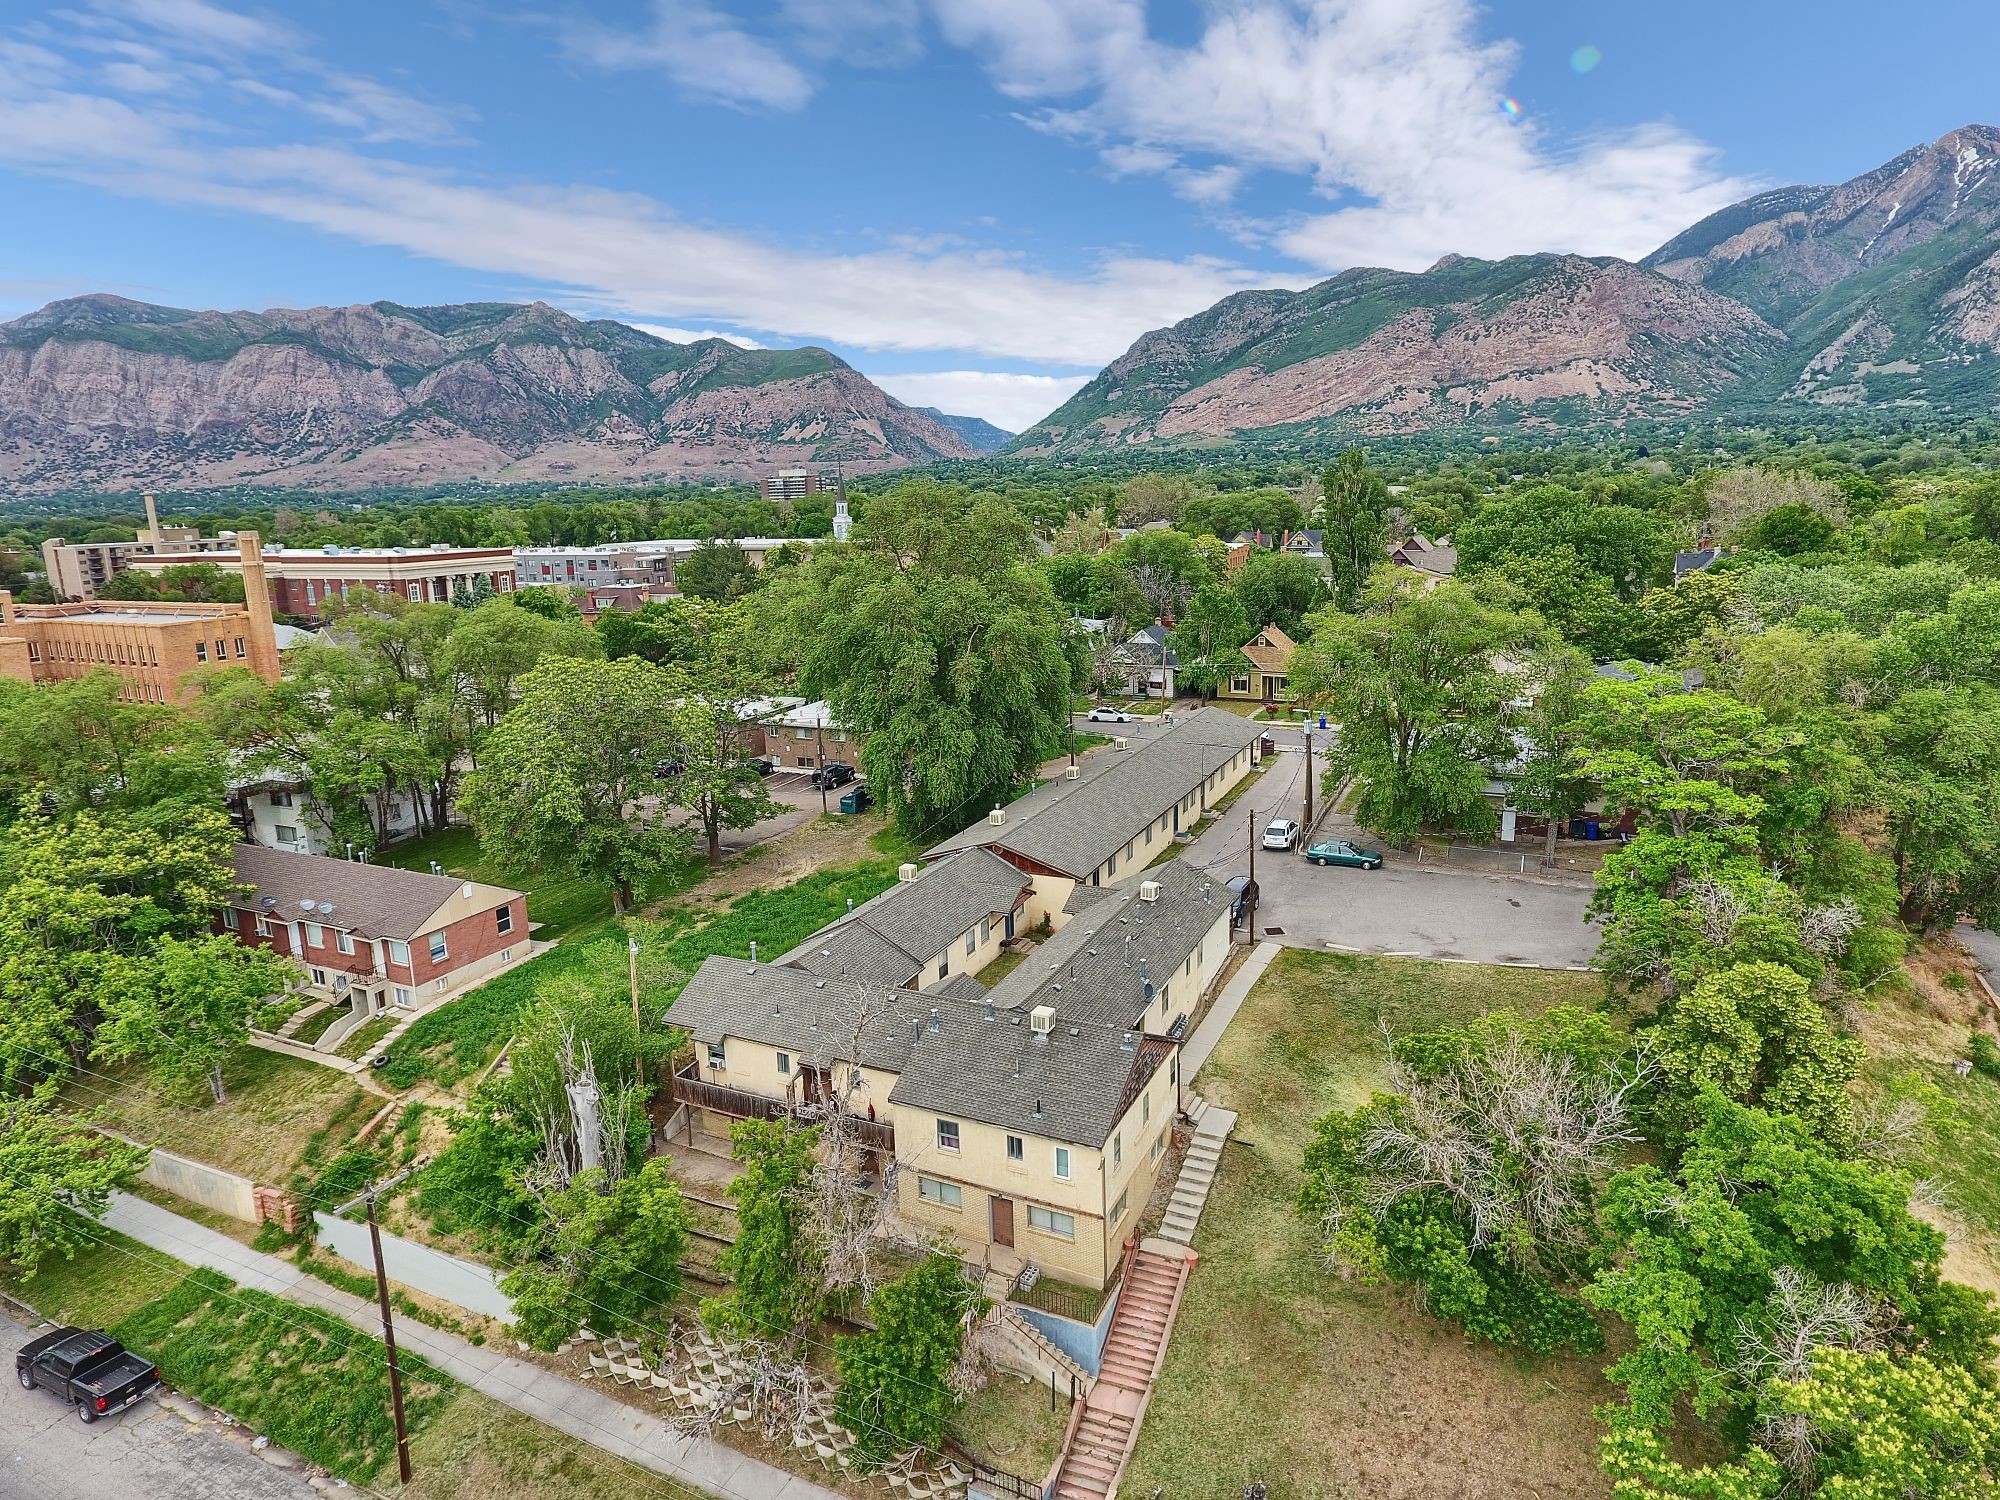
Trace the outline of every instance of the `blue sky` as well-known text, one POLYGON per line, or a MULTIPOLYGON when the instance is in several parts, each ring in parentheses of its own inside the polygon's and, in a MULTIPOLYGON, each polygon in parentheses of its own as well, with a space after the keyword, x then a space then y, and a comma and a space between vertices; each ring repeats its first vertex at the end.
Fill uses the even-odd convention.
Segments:
POLYGON ((1548 0, 1475 6, 1458 0, 581 0, 299 0, 259 6, 212 0, 9 0, 0 7, 0 319, 90 289, 180 305, 237 308, 374 301, 542 300, 683 336, 708 330, 767 345, 823 343, 906 399, 1025 426, 1142 334, 1245 286, 1303 285, 1355 263, 1420 268, 1448 251, 1489 257, 1543 248, 1638 256, 1706 212, 1765 185, 1844 179, 1966 122, 2000 123, 2000 5, 1938 0, 1885 13, 1852 0, 1644 6, 1548 0))

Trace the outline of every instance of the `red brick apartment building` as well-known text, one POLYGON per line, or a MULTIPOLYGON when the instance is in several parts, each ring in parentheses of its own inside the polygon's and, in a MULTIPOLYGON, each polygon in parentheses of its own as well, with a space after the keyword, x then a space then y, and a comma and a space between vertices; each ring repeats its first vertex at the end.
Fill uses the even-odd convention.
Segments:
POLYGON ((524 894, 511 889, 391 867, 239 844, 233 853, 236 878, 249 892, 235 896, 217 926, 247 946, 266 947, 297 959, 305 971, 303 990, 322 998, 349 1001, 358 1015, 431 1008, 528 956, 531 950, 524 894))
MULTIPOLYGON (((515 558, 511 548, 412 548, 362 549, 331 546, 317 549, 274 549, 263 554, 271 606, 279 614, 301 619, 318 619, 330 601, 368 592, 397 595, 416 602, 449 602, 456 591, 472 591, 482 577, 493 593, 508 593, 515 587, 515 558)), ((158 551, 129 561, 133 569, 156 573, 172 567, 211 562, 226 571, 235 571, 233 560, 221 555, 158 551)))

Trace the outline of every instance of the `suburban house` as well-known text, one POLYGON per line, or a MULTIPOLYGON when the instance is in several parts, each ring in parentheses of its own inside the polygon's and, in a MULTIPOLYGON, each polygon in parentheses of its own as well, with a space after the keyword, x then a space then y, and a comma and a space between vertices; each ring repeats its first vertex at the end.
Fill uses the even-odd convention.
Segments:
POLYGON ((1181 1103, 1180 1045, 1193 1011, 1221 970, 1229 948, 1228 893, 1203 872, 1173 861, 1142 882, 1110 890, 1022 872, 976 847, 943 857, 771 964, 724 956, 706 959, 666 1015, 692 1036, 695 1060, 675 1078, 675 1097, 689 1108, 689 1129, 717 1138, 736 1117, 774 1118, 840 1101, 867 1144, 894 1165, 884 1176, 904 1222, 949 1237, 971 1260, 1011 1275, 1029 1264, 1093 1289, 1108 1285, 1152 1192, 1181 1103), (1038 923, 1045 916, 1052 934, 990 988, 974 976, 1000 947, 1000 922, 1038 923), (946 978, 920 953, 951 959, 946 978))
POLYGON ((1118 690, 1128 695, 1172 699, 1177 696, 1176 678, 1177 656, 1169 641, 1169 630, 1157 622, 1141 629, 1112 650, 1111 659, 1113 679, 1123 679, 1118 690))
POLYGON ((1262 628, 1240 651, 1248 665, 1246 670, 1223 679, 1217 686, 1217 696, 1231 700, 1270 703, 1281 702, 1287 695, 1290 663, 1297 644, 1279 627, 1274 624, 1262 628))
POLYGON ((1673 563, 1673 579, 1676 583, 1689 574, 1704 571, 1729 554, 1727 550, 1717 545, 1710 544, 1692 550, 1675 552, 1673 563))
POLYGON ((1397 566, 1411 569, 1432 578, 1442 578, 1454 576, 1457 565, 1457 551, 1447 542, 1433 541, 1418 534, 1412 536, 1391 550, 1390 561, 1397 566))
MULTIPOLYGON (((230 780, 226 802, 242 836, 248 842, 268 848, 315 855, 344 852, 336 848, 328 832, 333 818, 311 796, 303 777, 280 771, 241 773, 230 780)), ((369 795, 371 817, 391 840, 414 836, 421 831, 417 796, 404 787, 369 795)))
POLYGON ((935 862, 966 848, 985 848, 1029 875, 1048 878, 1047 901, 1060 906, 1068 893, 1054 881, 1101 887, 1128 880, 1143 870, 1177 837, 1192 830, 1203 814, 1258 762, 1261 728, 1229 710, 1210 707, 1179 717, 1155 735, 1099 754, 1005 806, 992 809, 985 819, 927 851, 924 859, 935 862))
POLYGON ((247 946, 265 947, 295 958, 305 973, 301 990, 323 999, 349 1002, 356 1015, 431 1008, 531 954, 525 897, 521 891, 391 867, 264 848, 246 843, 234 846, 236 883, 249 889, 233 897, 217 926, 247 946))

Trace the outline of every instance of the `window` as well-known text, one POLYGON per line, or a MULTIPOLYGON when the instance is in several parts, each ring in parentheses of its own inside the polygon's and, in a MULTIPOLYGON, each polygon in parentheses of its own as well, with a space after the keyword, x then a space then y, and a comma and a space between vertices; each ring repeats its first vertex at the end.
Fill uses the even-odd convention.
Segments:
POLYGON ((269 793, 269 802, 272 807, 283 807, 288 808, 294 805, 294 800, 292 792, 288 790, 280 790, 269 793))
POLYGON ((1129 1199, 1129 1189, 1125 1192, 1121 1193, 1112 1206, 1109 1215, 1110 1223, 1115 1226, 1121 1221, 1127 1210, 1129 1199))
POLYGON ((443 962, 447 956, 447 946, 445 933, 439 931, 428 935, 428 948, 430 960, 434 963, 443 962))
POLYGON ((780 1050, 776 1055, 777 1059, 777 1070, 782 1075, 789 1075, 792 1069, 792 1060, 790 1054, 780 1050))
POLYGON ((388 945, 389 958, 392 963, 403 965, 408 965, 410 958, 409 949, 407 943, 399 940, 391 940, 388 945))
POLYGON ((271 936, 271 931, 268 918, 262 915, 256 915, 254 919, 254 929, 257 936, 267 938, 271 936))
POLYGON ((726 1069, 726 1042, 719 1041, 708 1045, 708 1056, 709 1064, 712 1069, 721 1070, 726 1069))
POLYGON ((310 947, 319 947, 324 946, 324 935, 322 927, 315 923, 305 923, 306 944, 310 947))
POLYGON ((1155 1139, 1152 1145, 1150 1154, 1152 1162, 1156 1163, 1160 1160, 1165 1148, 1169 1132, 1164 1129, 1155 1139))
POLYGON ((965 936, 964 944, 966 954, 971 955, 975 952, 978 940, 977 933, 973 931, 968 931, 965 936))
POLYGON ((276 824, 273 830, 274 836, 279 843, 292 843, 298 840, 298 828, 294 825, 276 824))
POLYGON ((496 922, 497 932, 502 935, 510 933, 513 925, 513 913, 510 905, 500 907, 496 911, 496 922))
POLYGON ((935 976, 941 981, 947 977, 949 970, 948 954, 940 959, 935 976))
POLYGON ((512 955, 512 948, 506 948, 501 950, 499 957, 499 962, 503 964, 510 962, 512 955))
POLYGON ((955 1153, 959 1151, 961 1147, 959 1122, 940 1118, 936 1123, 936 1136, 939 1149, 955 1153))
POLYGON ((1010 1163, 1022 1163, 1024 1159, 1024 1142, 1022 1137, 1009 1134, 1006 1141, 1007 1158, 1010 1163))
POLYGON ((394 1002, 397 1006, 407 1008, 412 1004, 410 989, 403 987, 395 987, 393 990, 394 1002))
POLYGON ((1142 1096, 1142 1123, 1146 1123, 1150 1121, 1150 1094, 1145 1092, 1142 1096))
POLYGON ((1163 1016, 1167 1014, 1169 1009, 1169 991, 1166 987, 1162 987, 1160 994, 1160 1011, 1163 1016))
POLYGON ((1114 1169, 1122 1165, 1122 1132, 1115 1132, 1112 1141, 1113 1154, 1112 1159, 1112 1165, 1114 1169))
POLYGON ((226 643, 224 639, 218 637, 214 642, 216 662, 223 662, 226 658, 226 643))
POLYGON ((236 637, 233 642, 234 654, 237 659, 244 659, 246 655, 246 648, 245 637, 236 637))
POLYGON ((938 1206, 957 1210, 962 1207, 962 1189, 957 1185, 921 1176, 918 1180, 919 1197, 922 1201, 938 1206))
POLYGON ((310 971, 312 983, 317 986, 324 987, 327 982, 326 970, 319 968, 312 968, 310 971))
POLYGON ((1117 853, 1114 851, 1107 861, 1105 868, 1105 873, 1107 877, 1115 874, 1117 866, 1117 853))
POLYGON ((1235 693, 1249 694, 1250 689, 1250 679, 1247 675, 1231 678, 1231 691, 1235 693))
POLYGON ((354 941, 351 933, 346 931, 336 931, 336 945, 339 952, 351 956, 354 952, 354 941))
POLYGON ((448 986, 448 979, 441 977, 435 980, 433 984, 433 992, 437 994, 441 994, 445 992, 448 986))
POLYGON ((990 940, 991 929, 991 918, 982 918, 979 929, 979 942, 983 944, 990 940))
POLYGON ((204 662, 208 661, 206 642, 197 641, 193 644, 196 662, 204 662))
POLYGON ((1075 1223, 1073 1215, 1030 1204, 1028 1211, 1028 1223, 1032 1229, 1061 1238, 1075 1239, 1075 1223))
POLYGON ((1068 1180, 1071 1175, 1071 1160, 1069 1147, 1057 1146, 1054 1150, 1054 1176, 1060 1180, 1068 1180))

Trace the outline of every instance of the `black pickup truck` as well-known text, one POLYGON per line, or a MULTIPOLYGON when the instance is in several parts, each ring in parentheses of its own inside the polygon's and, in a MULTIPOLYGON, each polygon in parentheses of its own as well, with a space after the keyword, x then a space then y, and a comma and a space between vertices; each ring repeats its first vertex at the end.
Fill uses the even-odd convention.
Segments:
POLYGON ((74 1405, 83 1423, 93 1422, 100 1416, 122 1410, 161 1384, 157 1368, 104 1333, 65 1327, 31 1341, 16 1353, 17 1376, 23 1388, 52 1390, 74 1405))

